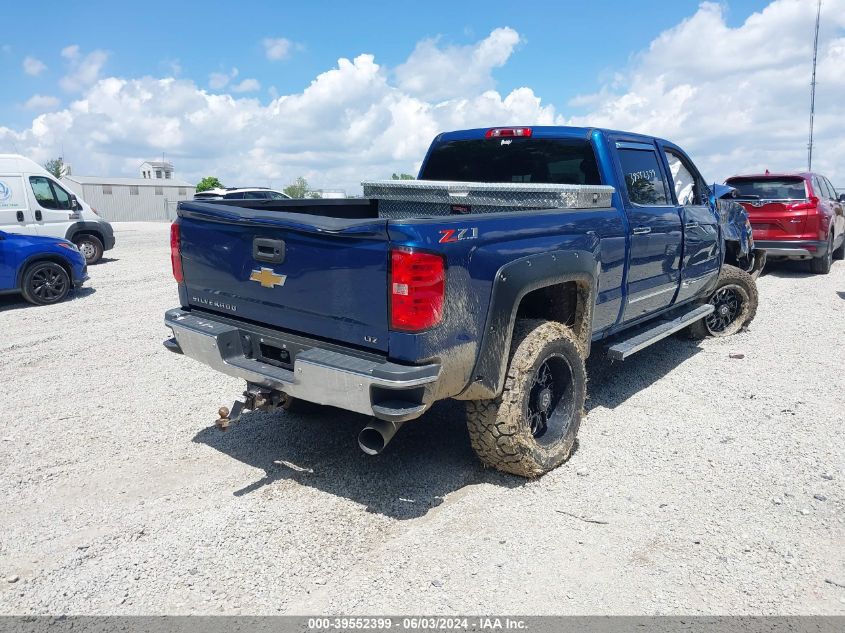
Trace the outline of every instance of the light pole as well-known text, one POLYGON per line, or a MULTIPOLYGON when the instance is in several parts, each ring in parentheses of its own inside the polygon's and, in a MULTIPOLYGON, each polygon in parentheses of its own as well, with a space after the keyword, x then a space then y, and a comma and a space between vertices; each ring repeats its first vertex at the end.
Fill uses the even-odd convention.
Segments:
POLYGON ((815 103, 816 75, 818 40, 820 17, 821 0, 818 0, 815 28, 812 71, 811 88, 810 126, 809 129, 808 155, 808 171, 812 171, 813 132, 815 103))

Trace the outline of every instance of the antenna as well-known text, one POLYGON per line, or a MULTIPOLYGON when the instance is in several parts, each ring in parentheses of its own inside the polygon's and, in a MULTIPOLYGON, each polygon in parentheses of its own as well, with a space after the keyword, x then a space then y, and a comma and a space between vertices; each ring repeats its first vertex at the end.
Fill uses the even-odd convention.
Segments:
POLYGON ((817 13, 815 29, 812 70, 811 89, 810 120, 808 150, 808 171, 812 171, 813 134, 815 102, 816 74, 818 39, 820 18, 821 0, 818 0, 817 13))

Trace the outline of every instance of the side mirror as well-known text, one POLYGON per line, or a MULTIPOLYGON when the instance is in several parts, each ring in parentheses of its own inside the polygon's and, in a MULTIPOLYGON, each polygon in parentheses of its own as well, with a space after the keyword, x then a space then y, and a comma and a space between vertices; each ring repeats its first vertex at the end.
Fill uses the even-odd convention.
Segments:
POLYGON ((841 193, 840 195, 839 193, 838 201, 842 203, 845 203, 845 193, 841 193))
POLYGON ((80 205, 79 205, 77 197, 71 193, 70 197, 71 203, 71 209, 75 210, 79 209, 80 205))

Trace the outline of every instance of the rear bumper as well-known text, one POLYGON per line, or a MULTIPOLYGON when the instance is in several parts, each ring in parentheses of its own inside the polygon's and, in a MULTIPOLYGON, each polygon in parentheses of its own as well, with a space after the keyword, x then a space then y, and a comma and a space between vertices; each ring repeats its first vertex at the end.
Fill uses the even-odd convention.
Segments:
POLYGON ((168 350, 185 355, 228 375, 311 402, 336 407, 390 421, 404 421, 418 417, 432 404, 440 371, 440 364, 416 366, 399 365, 377 356, 210 315, 172 309, 165 313, 165 324, 173 331, 173 338, 163 342, 168 350))
POLYGON ((821 257, 827 255, 828 241, 794 240, 775 240, 765 241, 755 240, 754 244, 756 248, 766 249, 767 257, 785 257, 803 259, 821 257))

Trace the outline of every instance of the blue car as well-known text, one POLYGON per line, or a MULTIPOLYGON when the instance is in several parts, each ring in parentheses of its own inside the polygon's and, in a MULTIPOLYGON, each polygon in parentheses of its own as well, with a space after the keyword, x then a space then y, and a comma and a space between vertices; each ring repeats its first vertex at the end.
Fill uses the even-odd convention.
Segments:
POLYGON ((56 303, 65 299, 72 288, 79 288, 88 279, 86 261, 76 245, 69 241, 51 237, 13 234, 0 231, 0 294, 21 293, 26 300, 37 305, 44 305, 56 303))

